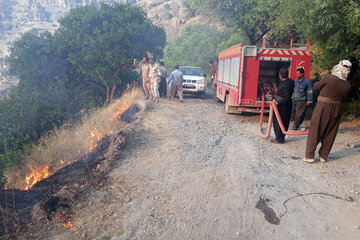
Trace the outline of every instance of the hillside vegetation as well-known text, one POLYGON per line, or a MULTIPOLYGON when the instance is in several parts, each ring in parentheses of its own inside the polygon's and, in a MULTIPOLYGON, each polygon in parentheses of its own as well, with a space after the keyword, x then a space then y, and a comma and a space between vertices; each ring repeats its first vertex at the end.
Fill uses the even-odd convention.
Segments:
POLYGON ((124 4, 115 4, 111 5, 101 4, 99 8, 90 5, 71 10, 68 15, 60 20, 60 27, 54 34, 47 32, 40 33, 35 30, 29 31, 12 45, 9 60, 11 74, 17 76, 20 80, 19 84, 13 89, 8 98, 0 102, 0 178, 2 178, 4 169, 16 168, 21 164, 24 154, 30 151, 40 137, 47 132, 62 125, 75 122, 92 109, 112 102, 115 98, 120 96, 128 84, 138 79, 138 75, 134 70, 132 64, 134 58, 139 59, 149 53, 160 57, 165 43, 165 31, 150 22, 141 8, 124 4))

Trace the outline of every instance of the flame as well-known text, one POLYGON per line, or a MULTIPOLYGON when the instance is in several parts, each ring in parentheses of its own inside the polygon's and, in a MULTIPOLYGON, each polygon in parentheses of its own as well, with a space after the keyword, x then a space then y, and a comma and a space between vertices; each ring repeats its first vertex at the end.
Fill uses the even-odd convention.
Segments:
POLYGON ((73 225, 71 222, 72 218, 73 220, 73 215, 76 213, 72 211, 69 211, 65 213, 64 214, 60 213, 55 216, 55 219, 60 220, 63 224, 61 225, 65 228, 69 229, 73 231, 74 231, 78 230, 73 225))
POLYGON ((88 149, 87 153, 91 152, 97 145, 98 141, 102 139, 105 136, 95 128, 94 130, 90 130, 91 139, 90 140, 88 149))
MULTIPOLYGON (((43 179, 50 177, 55 171, 49 171, 51 165, 49 164, 38 167, 34 167, 28 164, 28 167, 31 172, 30 174, 26 175, 25 180, 20 181, 15 185, 22 186, 17 188, 24 190, 28 190, 32 188, 35 184, 43 179)), ((95 128, 92 130, 90 130, 90 135, 91 137, 89 143, 87 153, 93 152, 91 151, 98 146, 98 142, 105 136, 112 134, 114 132, 111 132, 104 134, 99 131, 95 128)), ((127 100, 124 100, 118 111, 112 116, 110 120, 113 121, 118 119, 131 105, 127 100)), ((60 169, 72 163, 71 161, 58 160, 58 163, 60 163, 60 169)), ((70 223, 64 223, 64 227, 71 228, 70 223)), ((133 86, 136 86, 136 84, 132 84, 128 90, 130 91, 133 86)), ((4 189, 9 189, 6 185, 4 189)), ((77 160, 72 161, 77 163, 77 160)), ((50 162, 52 162, 56 159, 54 159, 50 162)))
POLYGON ((51 174, 49 171, 50 166, 48 165, 43 166, 36 169, 29 165, 28 167, 31 171, 31 174, 27 175, 25 179, 26 185, 27 186, 23 189, 26 190, 28 190, 32 188, 33 184, 34 185, 41 180, 50 176, 51 174))
POLYGON ((129 102, 126 100, 125 99, 122 103, 122 104, 117 112, 112 116, 111 121, 113 121, 117 119, 131 106, 129 102))

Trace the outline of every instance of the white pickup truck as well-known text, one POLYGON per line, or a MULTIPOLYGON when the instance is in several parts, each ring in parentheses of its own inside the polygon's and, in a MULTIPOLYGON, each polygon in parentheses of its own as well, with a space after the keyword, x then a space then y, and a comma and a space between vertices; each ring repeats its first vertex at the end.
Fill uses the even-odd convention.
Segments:
POLYGON ((203 98, 205 98, 206 80, 205 81, 206 74, 203 74, 202 68, 198 67, 184 66, 180 66, 179 69, 183 74, 183 78, 184 80, 182 85, 184 94, 185 93, 194 93, 199 95, 203 98))

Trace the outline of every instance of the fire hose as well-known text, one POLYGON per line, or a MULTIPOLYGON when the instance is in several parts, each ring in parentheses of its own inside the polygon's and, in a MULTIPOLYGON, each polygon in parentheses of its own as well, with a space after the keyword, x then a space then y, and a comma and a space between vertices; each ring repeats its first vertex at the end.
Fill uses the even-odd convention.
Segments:
POLYGON ((264 98, 264 92, 262 95, 261 113, 260 117, 259 132, 260 136, 264 138, 268 138, 270 135, 271 127, 273 119, 274 112, 279 124, 283 134, 288 135, 304 135, 308 134, 309 130, 303 131, 286 131, 286 130, 280 116, 275 100, 270 101, 270 107, 268 123, 266 134, 263 133, 262 124, 263 124, 264 112, 265 99, 264 98))

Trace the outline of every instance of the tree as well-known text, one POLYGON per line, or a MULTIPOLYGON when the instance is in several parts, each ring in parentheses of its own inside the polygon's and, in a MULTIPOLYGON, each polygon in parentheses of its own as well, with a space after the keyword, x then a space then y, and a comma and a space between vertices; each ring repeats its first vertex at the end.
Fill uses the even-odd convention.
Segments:
POLYGON ((118 84, 122 81, 120 76, 130 69, 134 58, 140 58, 150 53, 155 57, 161 57, 162 49, 166 42, 166 38, 164 30, 154 25, 147 19, 144 11, 138 7, 127 5, 129 4, 114 4, 112 5, 100 4, 100 8, 90 5, 71 10, 67 16, 60 20, 60 29, 56 32, 55 37, 60 46, 63 51, 67 52, 70 62, 83 74, 88 77, 89 83, 105 89, 106 97, 106 103, 110 103, 114 99, 114 95, 118 84))
POLYGON ((209 60, 217 58, 217 47, 220 42, 221 34, 215 29, 207 26, 201 25, 192 25, 194 26, 189 26, 184 29, 181 34, 175 37, 169 42, 165 48, 164 53, 164 61, 166 65, 170 68, 172 68, 176 65, 185 65, 201 67, 204 69, 207 69, 209 60))
POLYGON ((298 28, 299 33, 305 38, 310 39, 320 54, 316 57, 316 62, 324 68, 328 69, 337 64, 340 59, 353 59, 353 61, 360 59, 360 2, 351 0, 328 0, 324 1, 316 0, 307 0, 294 3, 293 1, 286 0, 284 3, 284 9, 286 8, 290 12, 292 12, 292 17, 298 28))
POLYGON ((237 44, 244 43, 245 45, 249 44, 249 40, 247 38, 246 34, 243 33, 240 28, 240 30, 235 31, 233 30, 227 31, 223 34, 222 35, 224 36, 223 39, 226 39, 220 43, 217 49, 217 52, 219 52, 237 44))
POLYGON ((99 106, 104 103, 106 94, 108 103, 114 97, 116 86, 124 80, 135 79, 132 63, 133 58, 139 58, 150 52, 155 56, 161 56, 163 46, 165 42, 165 34, 163 30, 153 25, 147 20, 143 11, 138 8, 127 5, 115 5, 111 6, 102 4, 99 9, 92 6, 85 7, 75 10, 62 20, 61 28, 53 35, 49 32, 40 32, 32 30, 24 34, 14 42, 10 50, 12 55, 8 58, 10 65, 10 74, 19 77, 19 84, 15 86, 8 97, 0 102, 0 182, 2 177, 3 168, 15 167, 20 164, 23 154, 46 132, 65 123, 75 121, 88 110, 99 106), (108 91, 103 89, 108 86, 108 91), (111 93, 109 86, 112 86, 111 93))
POLYGON ((236 29, 237 28, 241 28, 244 32, 252 45, 254 45, 260 41, 264 35, 273 29, 273 25, 279 15, 280 16, 279 12, 280 0, 224 0, 220 1, 216 0, 184 0, 187 7, 196 13, 213 18, 215 16, 228 27, 236 29))

